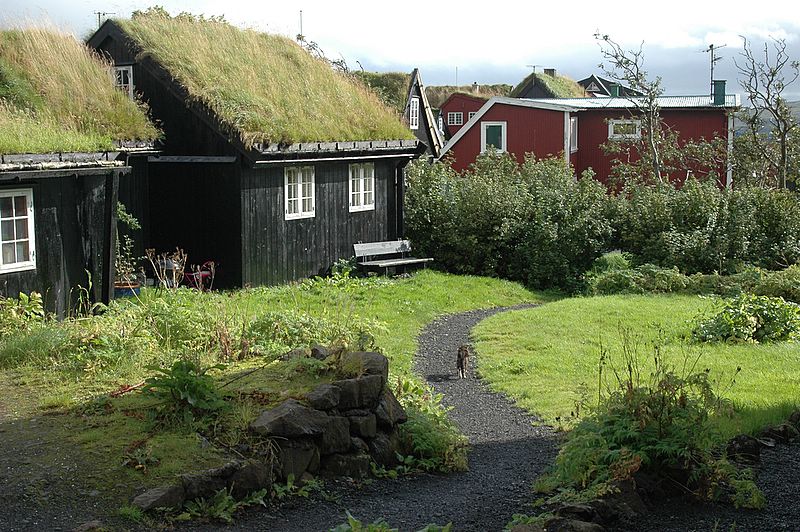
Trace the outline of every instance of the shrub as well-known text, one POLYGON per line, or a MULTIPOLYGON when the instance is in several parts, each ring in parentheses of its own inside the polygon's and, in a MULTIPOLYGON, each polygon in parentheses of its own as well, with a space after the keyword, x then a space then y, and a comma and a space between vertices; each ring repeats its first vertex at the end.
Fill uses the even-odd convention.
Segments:
POLYGON ((780 298, 747 294, 743 294, 724 302, 722 309, 712 316, 696 320, 696 324, 692 334, 696 340, 706 342, 767 342, 797 339, 800 334, 800 306, 780 298))
POLYGON ((158 375, 146 379, 143 391, 152 395, 164 401, 163 410, 167 415, 176 415, 184 421, 191 421, 197 416, 201 417, 224 409, 228 405, 223 399, 213 378, 207 373, 212 370, 224 368, 220 365, 203 368, 194 362, 186 360, 177 360, 169 370, 155 367, 149 368, 156 371, 158 375))

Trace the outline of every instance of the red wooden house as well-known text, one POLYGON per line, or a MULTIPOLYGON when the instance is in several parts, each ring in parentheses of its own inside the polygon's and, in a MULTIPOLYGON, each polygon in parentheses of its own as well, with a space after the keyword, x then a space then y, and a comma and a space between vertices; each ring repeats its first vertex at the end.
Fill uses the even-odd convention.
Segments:
POLYGON ((462 93, 454 93, 442 104, 440 108, 444 123, 446 137, 451 138, 476 114, 487 101, 488 99, 462 93))
MULTIPOLYGON (((512 153, 521 163, 529 152, 540 158, 551 156, 563 156, 574 167, 577 176, 590 167, 598 180, 608 182, 614 156, 604 154, 601 145, 610 139, 641 135, 640 122, 636 117, 636 109, 633 102, 625 98, 519 99, 515 98, 495 97, 485 103, 473 117, 466 122, 444 147, 440 158, 449 158, 454 168, 460 171, 470 166, 490 145, 501 151, 512 153)), ((679 142, 720 137, 727 139, 729 154, 732 145, 733 131, 733 109, 739 106, 739 95, 724 95, 724 85, 720 85, 720 92, 714 96, 660 97, 661 116, 666 125, 679 133, 679 142)), ((731 167, 721 169, 724 185, 731 184, 731 167)))

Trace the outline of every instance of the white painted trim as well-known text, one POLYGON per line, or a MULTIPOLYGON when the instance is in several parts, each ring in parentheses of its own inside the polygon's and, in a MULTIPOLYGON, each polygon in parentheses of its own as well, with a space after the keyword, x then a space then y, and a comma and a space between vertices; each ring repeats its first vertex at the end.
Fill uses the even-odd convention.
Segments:
POLYGON ((134 100, 134 90, 133 65, 127 65, 125 66, 113 66, 114 82, 115 86, 119 88, 123 85, 120 85, 117 81, 117 72, 124 71, 128 73, 128 82, 127 92, 129 99, 134 100))
MULTIPOLYGON (((33 190, 29 188, 23 189, 0 190, 0 198, 4 197, 25 196, 27 205, 27 222, 29 254, 29 260, 12 263, 6 265, 2 263, 2 251, 0 248, 0 274, 32 270, 36 270, 36 254, 35 231, 33 190)), ((0 245, 3 241, 0 237, 0 245)))
POLYGON ((464 125, 463 116, 463 112, 447 112, 447 126, 456 125, 464 125), (455 120, 458 119, 458 121, 455 120), (452 117, 452 122, 451 120, 452 117))
POLYGON ((349 165, 348 182, 348 206, 349 212, 354 212, 371 211, 375 210, 375 178, 374 163, 356 163, 349 165), (371 189, 372 193, 372 202, 367 205, 364 200, 365 193, 363 184, 367 180, 364 176, 364 171, 369 167, 371 175, 369 177, 372 185, 371 189), (353 174, 354 170, 360 171, 357 179, 360 183, 360 189, 357 193, 361 204, 357 206, 352 206, 353 186, 353 174))
POLYGON ((570 114, 567 110, 563 114, 564 118, 563 123, 563 147, 564 157, 567 165, 569 165, 570 161, 570 114))
POLYGON ((285 220, 291 220, 309 218, 315 217, 315 172, 313 166, 292 166, 284 168, 284 190, 285 220), (289 214, 289 185, 288 181, 290 169, 298 172, 299 180, 296 186, 296 196, 298 203, 298 212, 289 214), (310 211, 303 211, 303 198, 302 194, 303 174, 303 170, 310 170, 311 180, 311 196, 310 196, 312 208, 310 211))
POLYGON ((409 112, 409 128, 413 130, 419 129, 420 105, 420 98, 415 96, 410 99, 409 112))
POLYGON ((578 116, 570 116, 570 153, 576 153, 578 150, 578 131, 579 123, 578 116), (572 124, 574 120, 575 126, 574 137, 572 131, 572 124))
POLYGON ((486 143, 486 130, 487 126, 500 126, 502 131, 502 146, 497 150, 503 153, 507 151, 507 121, 488 121, 486 122, 481 122, 481 153, 485 153, 487 148, 486 143))
POLYGON ((726 173, 726 182, 725 184, 727 188, 732 188, 733 184, 733 179, 732 175, 733 169, 733 163, 732 159, 734 135, 735 120, 733 112, 728 112, 728 135, 727 142, 726 173))
POLYGON ((608 121, 608 139, 612 140, 625 139, 637 139, 641 138, 641 120, 621 119, 612 119, 608 121), (636 133, 628 134, 614 134, 614 126, 617 124, 635 124, 636 128, 636 133))

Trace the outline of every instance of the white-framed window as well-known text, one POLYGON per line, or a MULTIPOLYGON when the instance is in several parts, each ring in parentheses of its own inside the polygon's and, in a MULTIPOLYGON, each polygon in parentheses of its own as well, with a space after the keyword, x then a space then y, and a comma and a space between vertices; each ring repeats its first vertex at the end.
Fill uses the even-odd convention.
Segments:
POLYGON ((570 117, 570 152, 572 153, 578 151, 578 117, 570 117))
POLYGON ((33 194, 32 189, 0 190, 0 273, 30 270, 36 268, 35 253, 33 194))
POLYGON ((463 125, 463 112, 447 112, 447 125, 463 125))
POLYGON ((353 212, 371 210, 375 210, 375 186, 374 163, 349 164, 349 211, 353 212))
POLYGON ((468 115, 468 120, 470 120, 478 113, 476 112, 469 112, 468 115))
POLYGON ((310 166, 303 167, 286 167, 285 172, 285 220, 315 217, 315 182, 314 167, 310 166))
POLYGON ((113 67, 114 73, 115 86, 127 94, 130 99, 134 98, 133 70, 133 66, 117 66, 113 67))
POLYGON ((637 139, 641 137, 641 120, 608 120, 608 139, 637 139))
POLYGON ((444 130, 444 121, 442 115, 440 114, 437 119, 437 125, 440 132, 443 132, 444 130))
POLYGON ((419 97, 412 97, 410 101, 409 114, 409 125, 410 129, 415 130, 419 128, 419 97))
POLYGON ((504 121, 500 122, 481 122, 481 153, 485 152, 489 146, 493 146, 497 151, 504 152, 507 150, 507 123, 504 121))

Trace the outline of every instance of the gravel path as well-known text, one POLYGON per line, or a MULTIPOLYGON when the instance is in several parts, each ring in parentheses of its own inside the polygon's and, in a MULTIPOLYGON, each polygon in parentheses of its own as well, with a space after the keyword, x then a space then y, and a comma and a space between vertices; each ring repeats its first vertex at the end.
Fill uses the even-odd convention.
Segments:
POLYGON ((245 530, 310 531, 326 530, 345 520, 345 509, 367 524, 381 517, 402 531, 417 530, 429 523, 445 524, 452 521, 457 531, 498 531, 531 500, 530 483, 552 462, 556 451, 555 439, 550 428, 533 426, 534 419, 502 396, 492 392, 480 381, 473 378, 457 380, 455 361, 458 346, 468 342, 470 330, 481 320, 504 309, 491 309, 446 316, 430 324, 421 332, 415 370, 439 392, 445 395, 445 405, 453 407, 450 416, 470 439, 472 450, 469 456, 470 471, 446 475, 423 475, 392 481, 377 481, 360 489, 330 490, 342 498, 337 502, 299 500, 295 506, 274 511, 245 514, 234 528, 245 530))

